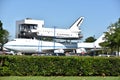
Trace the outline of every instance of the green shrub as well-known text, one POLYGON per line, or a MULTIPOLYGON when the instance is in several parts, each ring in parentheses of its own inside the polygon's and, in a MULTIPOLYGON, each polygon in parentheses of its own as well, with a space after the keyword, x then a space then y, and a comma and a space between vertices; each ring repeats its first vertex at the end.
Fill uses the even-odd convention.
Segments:
POLYGON ((120 58, 118 57, 109 57, 111 58, 105 57, 80 57, 76 56, 72 57, 73 56, 69 57, 63 56, 58 57, 54 56, 0 56, 0 76, 102 76, 103 74, 107 76, 120 76, 120 58))

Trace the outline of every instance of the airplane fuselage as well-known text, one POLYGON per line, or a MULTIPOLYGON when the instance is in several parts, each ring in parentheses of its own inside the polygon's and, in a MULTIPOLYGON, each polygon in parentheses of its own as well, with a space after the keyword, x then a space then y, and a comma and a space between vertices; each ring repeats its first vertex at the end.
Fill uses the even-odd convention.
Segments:
POLYGON ((60 49, 64 48, 62 49, 66 49, 66 47, 62 44, 54 42, 43 41, 34 39, 15 39, 10 41, 3 46, 7 49, 8 49, 19 52, 29 53, 42 52, 44 50, 49 50, 60 49))

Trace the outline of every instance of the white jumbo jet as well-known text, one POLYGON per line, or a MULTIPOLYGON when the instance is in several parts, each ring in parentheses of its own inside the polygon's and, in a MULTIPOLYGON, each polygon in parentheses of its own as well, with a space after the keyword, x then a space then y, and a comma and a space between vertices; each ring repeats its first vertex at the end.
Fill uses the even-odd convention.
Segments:
MULTIPOLYGON (((45 50, 50 50, 63 49, 67 49, 67 48, 64 44, 56 42, 52 41, 54 42, 46 41, 45 41, 34 39, 27 39, 21 38, 18 38, 14 39, 8 42, 4 45, 4 48, 14 51, 19 52, 26 53, 30 53, 41 52, 45 50)), ((38 32, 38 36, 56 37, 57 39, 57 37, 60 38, 71 38, 69 39, 73 38, 77 38, 77 40, 80 36, 79 32, 81 32, 81 30, 79 30, 79 26, 80 26, 82 22, 84 17, 81 17, 76 21, 75 22, 70 28, 71 29, 62 29, 46 28, 42 28, 35 30, 37 31, 33 30, 36 32, 36 31, 38 32)))

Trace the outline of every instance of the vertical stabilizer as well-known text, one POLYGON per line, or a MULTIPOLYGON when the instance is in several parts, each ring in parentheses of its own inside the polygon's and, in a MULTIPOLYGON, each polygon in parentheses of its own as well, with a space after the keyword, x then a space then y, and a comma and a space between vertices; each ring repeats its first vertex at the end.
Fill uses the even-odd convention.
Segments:
POLYGON ((104 42, 105 41, 104 36, 105 38, 105 33, 103 33, 94 43, 96 47, 100 47, 99 43, 104 42))
POLYGON ((70 28, 70 30, 79 30, 79 26, 82 24, 84 17, 81 17, 79 18, 74 22, 70 28))

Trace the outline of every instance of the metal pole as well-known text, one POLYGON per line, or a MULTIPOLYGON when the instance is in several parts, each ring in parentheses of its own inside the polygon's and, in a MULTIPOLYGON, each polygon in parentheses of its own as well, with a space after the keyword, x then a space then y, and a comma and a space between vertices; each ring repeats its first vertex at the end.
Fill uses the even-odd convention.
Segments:
POLYGON ((38 53, 42 52, 42 34, 39 39, 37 40, 39 40, 38 45, 38 53), (41 43, 40 44, 40 42, 41 42, 41 43), (40 48, 41 48, 41 49, 40 50, 40 48))
POLYGON ((38 54, 39 52, 39 51, 40 39, 38 37, 38 54))
POLYGON ((41 35, 41 53, 42 51, 42 33, 41 35))
MULTIPOLYGON (((96 48, 95 41, 94 41, 93 45, 94 47, 94 51, 93 56, 97 55, 96 54, 96 48)), ((95 35, 93 36, 94 38, 95 39, 95 35)))
POLYGON ((55 49, 55 29, 56 27, 54 25, 54 51, 55 49))

